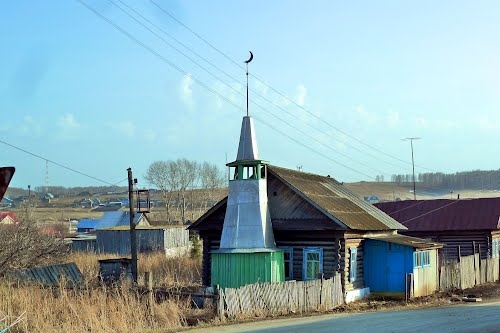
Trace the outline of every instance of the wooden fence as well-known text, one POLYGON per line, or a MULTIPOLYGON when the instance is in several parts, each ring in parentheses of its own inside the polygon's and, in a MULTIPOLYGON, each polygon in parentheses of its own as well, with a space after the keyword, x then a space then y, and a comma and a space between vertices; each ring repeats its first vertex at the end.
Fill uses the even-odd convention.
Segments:
POLYGON ((465 289, 489 282, 497 282, 500 278, 500 271, 499 258, 480 259, 479 254, 461 257, 459 263, 451 263, 441 266, 440 271, 440 290, 465 289))
POLYGON ((279 315, 331 309, 344 303, 340 274, 332 278, 306 281, 290 281, 274 283, 258 283, 244 286, 237 288, 227 288, 218 290, 219 298, 218 307, 218 312, 219 318, 227 317, 232 318, 265 315, 279 315))

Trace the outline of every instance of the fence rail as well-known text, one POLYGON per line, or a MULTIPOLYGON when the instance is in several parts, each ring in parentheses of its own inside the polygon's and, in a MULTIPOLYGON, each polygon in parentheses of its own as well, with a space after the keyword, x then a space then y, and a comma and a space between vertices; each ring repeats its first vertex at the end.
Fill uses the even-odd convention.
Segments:
POLYGON ((490 282, 497 282, 500 278, 500 258, 480 259, 479 254, 461 257, 459 263, 450 263, 440 266, 440 290, 445 291, 455 289, 466 289, 478 285, 490 282))
POLYGON ((340 274, 329 279, 325 279, 306 281, 291 281, 272 283, 258 283, 244 286, 237 288, 227 288, 218 290, 219 297, 218 308, 218 314, 220 318, 228 317, 232 318, 264 315, 279 315, 331 309, 344 303, 340 274))

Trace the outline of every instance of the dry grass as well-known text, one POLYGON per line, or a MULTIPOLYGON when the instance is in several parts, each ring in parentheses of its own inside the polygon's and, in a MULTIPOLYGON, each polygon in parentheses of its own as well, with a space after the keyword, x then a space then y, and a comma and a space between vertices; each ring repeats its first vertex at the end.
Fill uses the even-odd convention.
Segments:
POLYGON ((55 290, 43 289, 36 286, 14 287, 3 281, 0 285, 0 315, 7 316, 11 320, 26 311, 26 318, 14 327, 13 332, 141 332, 168 328, 173 329, 182 327, 186 324, 185 315, 189 303, 169 300, 155 305, 150 313, 145 301, 136 293, 126 286, 118 286, 114 288, 108 288, 104 286, 97 288, 85 288, 81 290, 68 290, 62 287, 55 290))
MULTIPOLYGON (((5 280, 0 281, 0 319, 6 317, 5 323, 9 323, 26 311, 25 318, 9 332, 160 332, 176 331, 182 327, 196 322, 198 318, 205 320, 212 317, 212 310, 193 310, 189 298, 168 299, 157 303, 150 309, 146 301, 147 297, 125 282, 113 287, 105 286, 97 283, 99 269, 97 260, 110 257, 94 254, 73 254, 70 260, 75 261, 82 272, 86 281, 80 290, 69 290, 62 285, 54 289, 42 288, 38 286, 21 286, 12 284, 5 280)), ((199 286, 201 282, 200 274, 201 264, 200 260, 188 258, 167 258, 159 253, 139 256, 140 276, 147 270, 154 273, 155 286, 199 286)), ((2 327, 0 321, 0 332, 2 327)))
MULTIPOLYGON (((189 256, 181 257, 165 257, 165 255, 160 253, 155 253, 151 254, 140 254, 138 258, 138 282, 140 286, 143 282, 144 272, 151 272, 153 275, 153 281, 155 286, 185 287, 201 286, 201 258, 190 258, 189 256)), ((77 265, 84 276, 86 281, 95 282, 99 275, 99 267, 98 260, 114 258, 118 258, 121 256, 105 254, 74 253, 70 256, 69 261, 74 261, 77 265)))

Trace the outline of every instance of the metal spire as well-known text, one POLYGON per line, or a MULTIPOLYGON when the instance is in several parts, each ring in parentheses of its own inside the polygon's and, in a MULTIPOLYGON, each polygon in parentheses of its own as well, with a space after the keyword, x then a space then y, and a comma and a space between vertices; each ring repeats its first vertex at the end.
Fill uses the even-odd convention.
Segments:
POLYGON ((246 65, 246 112, 247 117, 249 114, 249 76, 248 65, 253 59, 253 54, 250 50, 250 57, 249 59, 245 61, 246 65))

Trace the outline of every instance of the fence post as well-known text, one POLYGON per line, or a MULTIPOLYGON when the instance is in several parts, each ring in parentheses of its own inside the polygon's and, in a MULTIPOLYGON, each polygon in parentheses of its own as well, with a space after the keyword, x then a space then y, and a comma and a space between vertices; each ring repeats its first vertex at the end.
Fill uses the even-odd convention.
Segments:
POLYGON ((323 309, 323 298, 322 300, 323 289, 324 275, 325 274, 321 273, 320 292, 319 290, 319 309, 323 309))
POLYGON ((152 273, 150 272, 145 272, 145 281, 148 295, 147 304, 149 315, 152 317, 154 313, 153 306, 154 308, 153 288, 153 282, 152 273))
POLYGON ((409 284, 410 297, 411 299, 414 295, 414 290, 413 286, 414 282, 414 275, 413 273, 409 273, 410 275, 410 280, 409 278, 410 286, 409 284))
POLYGON ((220 320, 222 323, 225 319, 224 310, 224 301, 222 293, 219 285, 218 284, 214 286, 215 304, 216 315, 220 320))
MULTIPOLYGON (((474 262, 474 273, 475 281, 474 285, 478 285, 482 283, 480 281, 481 279, 480 277, 481 273, 479 268, 479 264, 476 262, 475 251, 475 241, 472 241, 472 246, 474 262), (479 275, 479 281, 477 281, 477 276, 479 275), (477 270, 479 270, 479 274, 478 275, 476 271, 477 270)), ((479 261, 480 263, 480 258, 479 261)))
POLYGON ((408 274, 405 274, 405 302, 408 302, 409 297, 407 296, 409 296, 408 279, 408 274))

